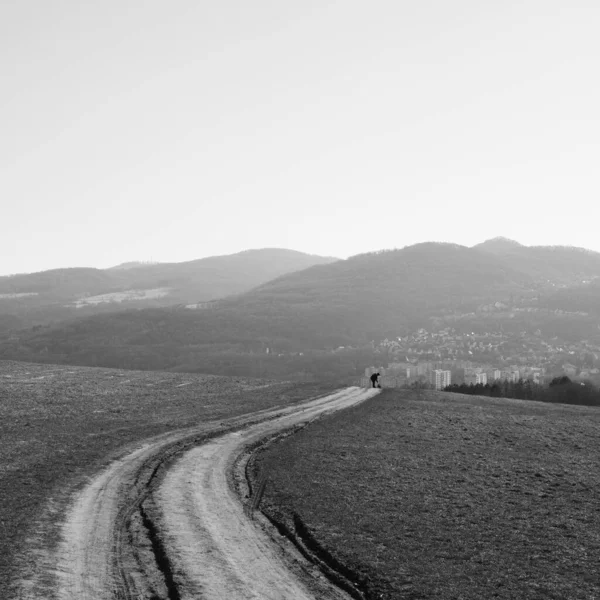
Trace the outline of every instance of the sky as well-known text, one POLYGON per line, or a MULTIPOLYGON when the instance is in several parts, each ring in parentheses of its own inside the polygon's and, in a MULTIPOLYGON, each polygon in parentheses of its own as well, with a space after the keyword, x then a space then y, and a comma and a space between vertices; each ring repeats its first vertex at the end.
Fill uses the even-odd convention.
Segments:
POLYGON ((280 247, 343 258, 359 253, 429 241, 449 241, 469 246, 499 235, 527 244, 576 245, 600 251, 600 3, 592 1, 370 0, 218 0, 134 0, 2 0, 0 8, 0 275, 74 266, 108 267, 129 260, 181 261, 263 247, 280 247))

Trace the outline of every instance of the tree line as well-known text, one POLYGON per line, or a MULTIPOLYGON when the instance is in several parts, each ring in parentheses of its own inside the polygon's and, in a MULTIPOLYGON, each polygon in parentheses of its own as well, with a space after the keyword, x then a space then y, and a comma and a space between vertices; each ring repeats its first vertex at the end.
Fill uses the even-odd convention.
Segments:
POLYGON ((567 376, 555 377, 548 386, 537 384, 529 380, 521 379, 517 382, 497 381, 490 384, 452 384, 443 390, 449 392, 492 397, 501 397, 546 402, 593 406, 600 406, 600 390, 590 382, 574 382, 567 376))

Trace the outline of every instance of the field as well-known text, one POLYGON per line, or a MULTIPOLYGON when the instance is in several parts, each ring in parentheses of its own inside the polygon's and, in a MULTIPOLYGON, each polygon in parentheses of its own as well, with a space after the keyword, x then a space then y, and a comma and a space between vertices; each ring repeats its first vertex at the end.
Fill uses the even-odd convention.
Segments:
POLYGON ((171 288, 153 288, 155 289, 132 290, 128 290, 121 292, 115 292, 78 299, 72 304, 76 308, 81 308, 87 306, 105 303, 119 303, 131 301, 152 300, 166 296, 171 292, 171 288))
POLYGON ((57 520, 67 492, 84 482, 87 476, 99 468, 126 446, 153 435, 211 420, 217 420, 283 404, 290 404, 330 390, 329 386, 291 384, 262 380, 154 372, 121 371, 108 369, 53 366, 0 361, 0 587, 3 597, 11 597, 11 579, 17 561, 35 562, 35 557, 21 556, 27 538, 35 535, 37 522, 49 498, 57 504, 57 520))
POLYGON ((262 507, 267 515, 313 547, 330 563, 336 560, 347 569, 347 575, 368 599, 402 599, 477 600, 486 599, 553 600, 600 599, 600 508, 597 492, 600 481, 600 409, 429 392, 420 396, 409 390, 389 390, 359 406, 324 419, 266 449, 257 459, 257 471, 270 477, 262 507))

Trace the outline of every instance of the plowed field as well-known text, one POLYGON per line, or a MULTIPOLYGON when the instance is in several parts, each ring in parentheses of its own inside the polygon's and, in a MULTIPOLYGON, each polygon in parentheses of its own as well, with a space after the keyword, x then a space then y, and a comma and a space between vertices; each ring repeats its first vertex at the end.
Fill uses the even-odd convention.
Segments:
POLYGON ((87 477, 120 456, 139 440, 181 429, 274 407, 296 403, 329 390, 328 386, 299 385, 263 380, 155 372, 141 372, 0 362, 0 587, 2 598, 12 598, 15 592, 14 574, 40 569, 38 558, 23 550, 33 538, 37 547, 55 545, 66 502, 87 481, 87 477), (38 540, 41 530, 45 540, 38 540))

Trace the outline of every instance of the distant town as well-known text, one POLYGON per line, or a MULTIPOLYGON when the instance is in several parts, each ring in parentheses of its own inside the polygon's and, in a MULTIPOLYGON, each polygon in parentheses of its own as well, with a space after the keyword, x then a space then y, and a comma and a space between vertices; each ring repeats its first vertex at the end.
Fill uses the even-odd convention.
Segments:
POLYGON ((387 366, 371 366, 366 368, 362 384, 367 384, 369 375, 379 371, 381 387, 406 387, 420 384, 437 389, 442 389, 452 384, 490 384, 496 381, 517 382, 522 379, 543 385, 549 383, 554 377, 565 375, 572 379, 600 384, 600 345, 584 340, 574 343, 543 339, 541 332, 512 334, 500 332, 474 333, 461 333, 450 327, 432 332, 421 328, 412 334, 401 338, 387 339, 377 344, 373 343, 373 347, 387 357, 387 366))

